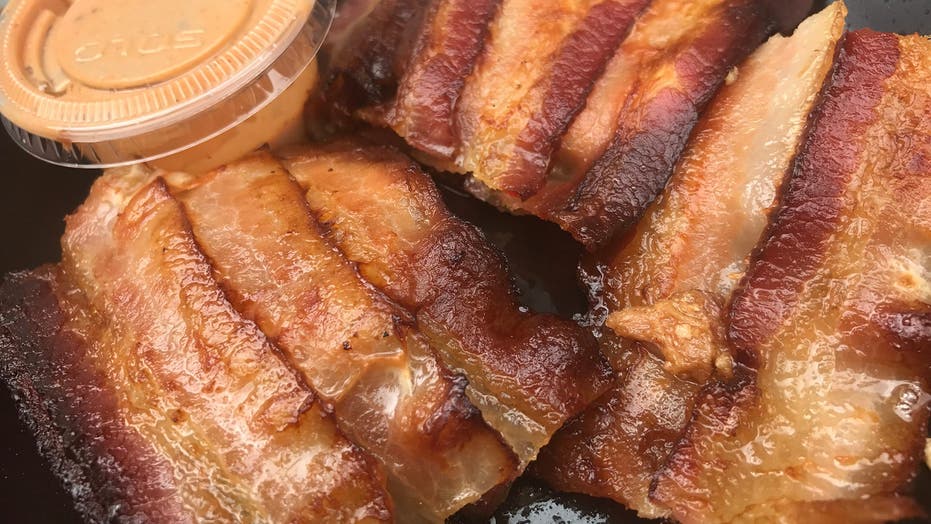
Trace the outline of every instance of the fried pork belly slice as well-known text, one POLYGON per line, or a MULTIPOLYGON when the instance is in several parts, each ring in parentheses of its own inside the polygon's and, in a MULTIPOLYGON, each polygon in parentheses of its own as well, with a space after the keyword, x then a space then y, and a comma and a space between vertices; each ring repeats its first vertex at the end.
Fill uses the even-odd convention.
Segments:
POLYGON ((394 97, 403 76, 433 0, 348 0, 340 6, 334 26, 336 32, 327 44, 327 58, 330 63, 327 74, 326 101, 339 111, 350 115, 357 109, 387 103, 394 97))
POLYGON ((25 397, 27 406, 55 468, 74 488, 84 514, 104 520, 178 522, 217 521, 288 522, 390 521, 391 508, 381 467, 342 436, 308 387, 280 360, 278 352, 254 324, 241 318, 224 297, 194 239, 180 209, 161 182, 110 173, 96 183, 87 202, 69 219, 63 242, 62 278, 49 273, 14 283, 13 293, 23 295, 22 308, 4 330, 12 336, 4 349, 8 379, 25 397))
POLYGON ((436 359, 429 341, 413 327, 415 320, 369 287, 350 264, 324 236, 310 213, 300 187, 289 177, 283 166, 267 154, 260 154, 197 179, 178 175, 168 177, 191 220, 196 237, 216 267, 219 278, 238 308, 283 349, 292 364, 333 408, 339 426, 349 438, 383 462, 389 474, 389 487, 403 519, 441 520, 516 476, 516 459, 465 396, 466 379, 448 372, 436 359))
POLYGON ((44 267, 34 272, 8 275, 0 291, 0 375, 17 401, 22 416, 36 436, 40 451, 75 500, 76 507, 86 520, 94 522, 126 521, 135 517, 160 522, 195 522, 199 506, 209 506, 202 501, 189 503, 180 491, 170 457, 163 454, 147 436, 130 425, 119 402, 118 389, 107 374, 95 365, 93 358, 94 342, 100 339, 101 324, 93 319, 89 310, 73 302, 75 292, 59 282, 59 273, 56 267, 44 267))
POLYGON ((485 44, 491 22, 498 10, 502 0, 433 0, 432 7, 404 71, 393 99, 378 105, 362 109, 359 114, 369 122, 390 127, 411 145, 440 159, 451 160, 458 146, 458 129, 455 123, 455 110, 467 78, 472 72, 485 44))
POLYGON ((504 0, 499 14, 492 23, 487 43, 473 73, 467 81, 458 104, 457 115, 461 142, 456 163, 461 171, 471 173, 489 187, 526 198, 537 192, 542 185, 552 153, 574 117, 584 107, 586 98, 638 15, 649 2, 645 0, 504 0))
POLYGON ((392 299, 415 313, 419 328, 428 336, 445 364, 468 377, 467 394, 493 428, 499 431, 526 465, 559 427, 604 392, 611 378, 611 368, 601 356, 593 337, 575 324, 549 315, 522 312, 514 296, 505 261, 475 228, 459 220, 447 210, 432 180, 407 158, 388 147, 367 147, 344 142, 316 147, 300 147, 284 153, 284 164, 304 189, 313 214, 326 225, 327 234, 358 267, 362 275, 392 299))
POLYGON ((556 436, 535 467, 535 472, 558 489, 611 498, 651 518, 666 516, 667 511, 649 500, 649 485, 684 430, 700 387, 714 375, 728 377, 733 364, 724 340, 725 325, 720 311, 745 270, 746 260, 766 227, 767 213, 803 141, 806 124, 833 67, 834 59, 844 28, 846 9, 838 2, 802 24, 791 38, 775 36, 741 65, 735 81, 723 88, 710 106, 664 192, 632 234, 599 255, 596 270, 603 285, 598 297, 610 314, 601 342, 603 350, 622 373, 611 392, 556 436))
MULTIPOLYGON (((759 0, 653 0, 621 45, 594 86, 586 104, 561 139, 559 149, 554 153, 544 186, 526 201, 471 183, 474 193, 513 211, 533 214, 558 224, 590 249, 603 246, 612 236, 635 225, 652 201, 660 194, 677 161, 702 110, 721 85, 730 70, 756 48, 773 29, 776 17, 787 19, 789 3, 769 8, 759 0)), ((792 28, 802 17, 792 19, 792 28)))
POLYGON ((728 338, 739 364, 733 381, 709 384, 698 400, 692 422, 653 486, 653 500, 672 508, 673 517, 684 522, 796 521, 883 522, 914 516, 919 510, 906 493, 921 464, 928 419, 931 330, 931 137, 931 43, 924 39, 863 31, 847 35, 833 82, 816 116, 808 141, 784 190, 780 205, 728 311, 728 338))
POLYGON ((611 361, 618 367, 620 377, 611 388, 578 417, 567 424, 541 452, 539 458, 529 469, 530 474, 545 481, 559 491, 578 493, 615 500, 638 512, 643 518, 660 518, 669 515, 665 507, 654 505, 648 498, 649 487, 653 475, 663 464, 688 422, 694 399, 701 388, 696 383, 681 379, 665 371, 661 360, 636 344, 625 345, 615 336, 604 334, 611 339, 602 342, 603 349, 616 351, 617 358, 611 361))

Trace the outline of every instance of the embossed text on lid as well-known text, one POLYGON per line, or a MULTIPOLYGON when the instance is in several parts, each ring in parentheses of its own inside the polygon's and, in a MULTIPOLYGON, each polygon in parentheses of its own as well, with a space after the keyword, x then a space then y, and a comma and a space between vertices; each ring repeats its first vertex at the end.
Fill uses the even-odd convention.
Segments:
POLYGON ((66 75, 91 87, 110 89, 138 87, 166 80, 190 69, 209 56, 237 34, 247 20, 253 7, 251 0, 227 0, 223 2, 204 0, 126 0, 119 2, 104 0, 80 0, 71 6, 49 36, 49 43, 66 75), (170 18, 160 14, 166 12, 171 13, 170 18))
POLYGON ((5 129, 29 152, 51 162, 76 166, 111 166, 165 157, 205 142, 247 120, 282 94, 310 66, 332 22, 336 0, 12 0, 0 14, 0 111, 5 129))

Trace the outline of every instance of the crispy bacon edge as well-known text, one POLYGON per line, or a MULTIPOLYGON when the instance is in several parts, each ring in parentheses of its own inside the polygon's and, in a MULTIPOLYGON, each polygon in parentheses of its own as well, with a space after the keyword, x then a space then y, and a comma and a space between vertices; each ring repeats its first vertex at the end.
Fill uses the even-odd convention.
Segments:
MULTIPOLYGON (((413 162, 392 147, 363 145, 343 140, 320 146, 291 148, 283 153, 287 167, 305 190, 314 191, 311 174, 300 174, 302 163, 322 160, 338 166, 341 158, 350 163, 384 164, 387 176, 408 192, 412 216, 421 216, 424 234, 414 246, 398 241, 400 250, 392 254, 380 238, 390 238, 391 220, 384 220, 385 225, 374 228, 365 226, 365 217, 357 217, 337 204, 341 193, 334 192, 331 205, 311 204, 312 212, 325 225, 324 234, 358 265, 363 275, 376 274, 370 281, 386 295, 417 315, 420 327, 435 340, 453 340, 452 348, 486 373, 478 382, 521 388, 497 399, 503 406, 516 407, 506 396, 513 396, 517 406, 523 404, 536 408, 525 414, 542 426, 547 440, 561 426, 606 391, 614 374, 590 333, 571 322, 549 315, 524 311, 517 302, 506 261, 477 228, 455 217, 446 207, 433 181, 413 162), (373 246, 384 258, 374 262, 355 257, 352 241, 373 246), (496 375, 508 377, 502 381, 496 375)), ((516 449, 521 459, 532 459, 538 450, 516 449)), ((357 200, 366 195, 345 196, 357 200)), ((322 176, 352 176, 348 173, 322 176)))
POLYGON ((0 288, 0 377, 8 386, 18 405, 21 417, 35 436, 40 453, 74 499, 76 508, 88 521, 104 522, 141 513, 168 521, 184 519, 186 513, 172 494, 172 469, 145 440, 121 420, 112 391, 103 385, 107 380, 84 359, 89 342, 76 332, 65 329, 66 324, 59 270, 56 266, 46 266, 34 271, 8 275, 0 288))
POLYGON ((721 6, 720 23, 709 26, 694 44, 692 51, 680 57, 674 64, 681 83, 680 89, 662 91, 637 110, 633 117, 622 122, 607 150, 588 171, 580 184, 568 198, 547 216, 571 234, 591 251, 603 246, 614 236, 627 230, 638 221, 651 203, 658 197, 674 168, 701 113, 734 65, 751 53, 775 28, 773 12, 757 0, 738 0, 721 6))
MULTIPOLYGON (((750 266, 725 315, 729 324, 727 337, 738 364, 731 382, 711 382, 702 389, 686 431, 651 485, 651 499, 673 508, 673 517, 689 522, 706 520, 702 502, 689 497, 698 493, 708 494, 714 487, 700 485, 698 480, 706 465, 701 454, 713 445, 713 435, 734 435, 744 414, 758 401, 762 392, 757 384, 758 348, 779 330, 793 310, 805 285, 819 269, 841 217, 844 193, 860 159, 864 143, 851 139, 863 133, 875 117, 874 112, 883 96, 883 82, 894 74, 899 60, 898 36, 863 29, 847 35, 832 83, 815 114, 805 148, 797 159, 794 175, 788 180, 782 192, 780 206, 751 259, 750 266)), ((789 505, 780 509, 798 518, 855 519, 859 522, 899 520, 923 516, 923 510, 905 493, 879 494, 872 500, 810 502, 796 507, 789 505)), ((918 306, 924 310, 907 313, 878 311, 877 331, 883 336, 875 342, 908 353, 905 359, 928 378, 931 365, 927 344, 931 339, 931 311, 926 304, 918 306)), ((923 450, 923 439, 914 446, 923 450)))

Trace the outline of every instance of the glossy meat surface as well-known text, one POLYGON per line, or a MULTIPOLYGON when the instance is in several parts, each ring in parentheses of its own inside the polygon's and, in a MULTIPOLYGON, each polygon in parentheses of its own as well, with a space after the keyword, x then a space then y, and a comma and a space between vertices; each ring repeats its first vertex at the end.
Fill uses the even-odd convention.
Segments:
POLYGON ((639 80, 653 74, 673 71, 677 59, 685 53, 693 52, 699 35, 704 31, 718 28, 721 0, 653 0, 636 22, 629 36, 620 46, 593 87, 585 106, 569 127, 553 157, 545 184, 535 195, 523 201, 503 194, 492 195, 501 205, 513 210, 528 212, 546 219, 564 204, 598 159, 604 154, 624 119, 620 117, 635 108, 639 91, 650 88, 650 83, 639 80))
MULTIPOLYGON (((712 1, 708 2, 690 2, 685 11, 694 13, 696 20, 679 22, 684 26, 692 26, 680 45, 666 48, 655 66, 636 69, 634 90, 627 95, 620 112, 614 112, 613 131, 603 152, 586 171, 582 180, 547 216, 591 249, 604 245, 615 235, 634 226, 665 185, 702 111, 725 79, 728 72, 759 45, 772 30, 768 12, 756 1, 738 0, 712 1)), ((606 109, 589 104, 593 111, 604 114, 606 109)), ((625 58, 618 63, 622 69, 629 65, 625 58)), ((624 76, 624 72, 609 70, 608 74, 624 76)))
POLYGON ((668 510, 649 501, 649 487, 655 472, 661 467, 684 430, 702 384, 715 376, 728 377, 734 365, 724 339, 725 326, 721 311, 741 277, 752 249, 762 234, 778 190, 803 142, 807 121, 832 70, 836 49, 843 33, 845 8, 838 3, 802 24, 791 38, 775 36, 738 68, 733 79, 714 99, 664 192, 632 234, 598 255, 595 271, 605 287, 598 293, 609 328, 601 338, 602 348, 622 374, 610 393, 555 437, 535 471, 557 488, 613 498, 649 517, 665 516, 668 510))
MULTIPOLYGON (((63 434, 61 442, 70 452, 53 451, 53 460, 74 461, 63 474, 67 482, 75 482, 79 500, 92 497, 113 519, 188 522, 207 520, 249 520, 257 522, 330 522, 391 520, 391 510, 382 469, 342 436, 317 402, 312 391, 279 359, 276 349, 255 326, 238 315, 218 288, 178 206, 160 181, 124 174, 100 178, 87 202, 68 220, 60 271, 33 278, 32 287, 41 299, 28 302, 27 308, 45 307, 45 314, 30 311, 22 321, 37 323, 31 348, 28 330, 16 335, 31 352, 27 360, 15 355, 13 363, 25 366, 12 377, 31 381, 26 397, 46 405, 45 421, 36 420, 40 431, 63 434)), ((10 334, 21 328, 13 323, 10 334)))
POLYGON ((490 23, 500 8, 501 0, 434 0, 428 23, 421 33, 414 52, 400 81, 396 96, 390 103, 364 110, 362 114, 369 121, 388 125, 415 147, 439 158, 451 159, 458 148, 459 140, 459 127, 456 122, 456 108, 468 77, 472 72, 488 37, 490 23))
MULTIPOLYGON (((513 212, 532 214, 557 223, 592 250, 607 243, 613 236, 633 226, 664 187, 699 115, 732 68, 777 28, 790 31, 811 7, 811 1, 774 2, 759 0, 563 0, 556 2, 529 0, 484 1, 456 16, 451 16, 459 2, 439 0, 422 20, 408 25, 408 32, 420 33, 418 44, 408 53, 410 34, 400 37, 389 69, 401 88, 385 96, 360 96, 342 80, 359 72, 359 63, 346 59, 343 51, 336 54, 327 91, 329 98, 348 100, 341 108, 376 125, 388 126, 425 154, 422 159, 437 168, 472 174, 473 193, 513 212)), ((365 23, 376 28, 347 37, 344 47, 357 43, 363 47, 382 39, 376 33, 396 27, 382 14, 365 23)), ((383 7, 403 17, 402 8, 383 7)))
POLYGON ((672 507, 674 517, 684 522, 732 522, 782 519, 787 521, 882 522, 917 515, 918 507, 908 496, 908 487, 920 468, 928 421, 931 290, 931 205, 931 92, 931 43, 924 39, 861 31, 848 35, 833 82, 816 116, 811 135, 781 196, 780 206, 728 310, 728 339, 740 364, 732 381, 709 384, 699 398, 690 427, 653 486, 653 499, 672 507))
POLYGON ((419 328, 428 336, 445 364, 465 375, 469 382, 466 392, 491 426, 497 429, 526 465, 559 427, 605 391, 612 372, 598 351, 595 340, 579 326, 552 316, 528 313, 519 308, 503 259, 477 230, 449 214, 432 180, 407 158, 390 148, 364 147, 345 142, 319 147, 300 147, 284 154, 284 164, 305 190, 311 210, 321 223, 327 224, 326 233, 358 267, 362 275, 391 298, 415 313, 419 328))
POLYGON ((287 359, 332 408, 340 428, 349 438, 384 463, 389 474, 389 488, 404 519, 422 518, 433 521, 443 519, 516 476, 516 460, 497 434, 488 427, 464 393, 466 381, 437 362, 431 342, 417 330, 414 319, 371 289, 334 245, 329 242, 310 213, 301 190, 281 164, 267 154, 256 155, 194 180, 182 175, 169 175, 170 184, 184 205, 198 239, 234 304, 281 347, 287 359))
POLYGON ((647 4, 647 0, 504 0, 499 17, 493 21, 486 46, 475 70, 468 80, 458 107, 461 145, 456 163, 461 172, 470 172, 488 187, 527 198, 538 191, 543 182, 552 152, 574 117, 584 107, 586 98, 620 43, 626 36, 636 17, 647 4))
MULTIPOLYGON (((607 290, 606 304, 613 312, 607 323, 614 331, 625 330, 622 336, 650 344, 667 361, 677 375, 703 382, 710 376, 715 352, 705 352, 710 358, 693 360, 685 346, 678 347, 675 333, 662 333, 663 325, 673 325, 677 322, 650 322, 653 315, 660 321, 676 317, 691 325, 716 324, 718 328, 696 328, 690 331, 707 332, 722 330, 719 306, 725 304, 745 271, 749 255, 763 233, 780 188, 803 144, 808 120, 833 69, 835 55, 844 32, 845 8, 839 2, 802 24, 791 38, 775 36, 733 72, 732 82, 721 91, 702 120, 666 189, 629 238, 621 239, 599 255, 607 290)), ((708 334, 702 340, 716 339, 708 334)))
POLYGON ((7 277, 0 291, 2 302, 0 341, 0 374, 18 401, 23 418, 36 435, 40 450, 53 470, 73 495, 77 510, 88 520, 104 522, 112 515, 114 521, 143 516, 161 521, 193 522, 195 514, 185 509, 183 497, 179 496, 170 459, 161 454, 153 443, 126 423, 117 396, 117 389, 110 385, 107 375, 96 367, 88 355, 95 339, 99 337, 96 323, 67 318, 68 311, 83 311, 68 302, 56 267, 7 277))

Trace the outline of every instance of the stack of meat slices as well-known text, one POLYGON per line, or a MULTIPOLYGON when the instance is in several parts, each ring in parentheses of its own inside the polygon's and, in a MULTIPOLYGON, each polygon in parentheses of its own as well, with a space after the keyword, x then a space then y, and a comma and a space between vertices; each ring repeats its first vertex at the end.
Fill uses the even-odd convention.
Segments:
POLYGON ((614 376, 591 334, 571 322, 519 310, 502 259, 477 230, 448 214, 432 181, 410 161, 389 149, 338 144, 292 150, 282 161, 262 153, 202 176, 133 169, 104 173, 81 208, 69 218, 60 265, 9 278, 3 293, 2 375, 22 399, 52 463, 78 496, 80 509, 91 519, 212 520, 253 522, 440 521, 470 504, 496 501, 558 428, 605 391, 614 376))
POLYGON ((357 0, 345 5, 343 30, 330 49, 328 101, 342 112, 394 130, 431 166, 472 175, 472 192, 510 211, 533 214, 558 224, 591 250, 604 245, 615 235, 633 227, 665 185, 703 108, 734 67, 777 29, 790 30, 810 11, 812 0, 388 0, 363 8, 357 0), (367 10, 370 15, 350 25, 345 20, 367 10))
POLYGON ((61 264, 7 277, 0 295, 0 374, 15 392, 46 453, 90 520, 301 522, 442 521, 458 511, 492 506, 526 468, 558 489, 613 499, 647 516, 690 522, 884 522, 922 513, 908 492, 920 466, 931 406, 931 41, 865 31, 844 34, 845 6, 839 1, 746 57, 775 28, 789 31, 810 7, 810 1, 684 0, 346 0, 331 54, 327 99, 343 112, 393 128, 435 165, 473 173, 475 191, 509 209, 554 220, 595 251, 582 271, 593 297, 592 332, 564 319, 527 312, 517 304, 503 260, 476 229, 449 214, 429 176, 392 147, 344 141, 255 155, 202 176, 137 168, 106 172, 68 223, 61 264))
POLYGON ((922 514, 906 493, 920 466, 927 429, 931 388, 931 257, 931 43, 919 37, 904 38, 866 31, 843 35, 845 9, 839 2, 802 24, 791 38, 774 37, 741 66, 711 105, 670 182, 633 233, 597 255, 586 271, 607 324, 601 346, 621 375, 610 392, 558 434, 532 469, 556 488, 615 499, 650 517, 670 517, 683 522, 885 522, 922 514))

